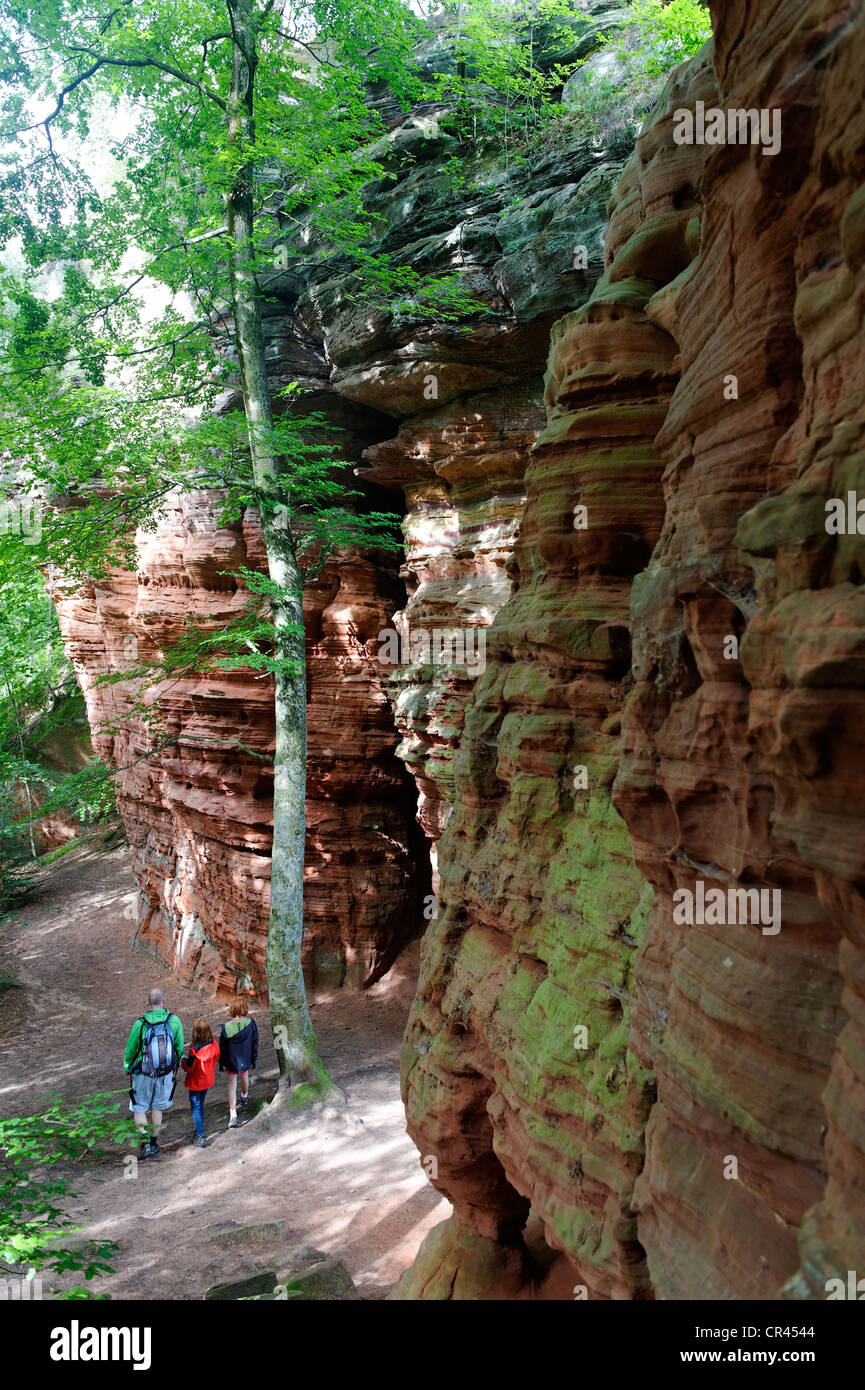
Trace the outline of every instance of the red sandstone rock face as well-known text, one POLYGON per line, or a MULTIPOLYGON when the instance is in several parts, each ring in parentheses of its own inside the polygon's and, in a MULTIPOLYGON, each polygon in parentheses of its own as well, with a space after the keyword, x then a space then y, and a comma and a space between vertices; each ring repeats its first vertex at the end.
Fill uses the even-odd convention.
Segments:
MULTIPOLYGON (((97 684, 98 675, 123 671, 169 647, 193 614, 206 626, 220 627, 243 607, 244 595, 220 570, 264 567, 260 530, 253 514, 235 528, 218 528, 213 497, 200 493, 181 500, 169 521, 141 543, 139 574, 116 573, 112 581, 57 600, 61 627, 85 695, 97 752, 118 768, 118 804, 132 844, 141 897, 135 941, 176 973, 210 991, 263 990, 272 829, 273 700, 270 679, 250 670, 172 681, 157 690, 161 727, 149 728, 129 709, 136 690, 133 683, 97 684)), ((305 970, 310 981, 360 984, 382 973, 421 922, 418 900, 426 885, 415 843, 413 788, 393 755, 396 739, 386 702, 365 646, 398 601, 399 585, 367 559, 344 554, 329 565, 306 599, 309 700, 305 970)))
POLYGON ((564 1271, 593 1298, 825 1298, 825 1281, 865 1265, 863 838, 856 815, 862 725, 863 539, 826 536, 825 501, 862 487, 865 125, 858 96, 865 18, 805 1, 716 7, 717 71, 692 63, 644 133, 614 197, 607 242, 612 264, 588 305, 553 328, 548 375, 548 423, 526 476, 527 502, 516 550, 518 588, 487 634, 493 661, 476 690, 455 767, 457 802, 440 844, 441 911, 426 937, 419 994, 406 1035, 402 1071, 409 1127, 455 1207, 454 1218, 431 1234, 401 1287, 401 1297, 563 1297, 564 1271), (781 109, 784 152, 774 159, 746 146, 676 147, 669 113, 700 98, 710 106, 781 109), (759 924, 677 925, 673 893, 715 887, 781 891, 781 931, 766 935, 759 924), (531 1206, 559 1260, 550 1265, 519 1234, 531 1206), (568 794, 573 763, 587 766, 587 791, 568 794), (568 511, 584 503, 590 526, 573 535, 568 511), (582 1023, 590 1045, 574 1057, 567 1036, 582 1023), (724 399, 727 375, 738 376, 738 398, 724 399), (629 849, 651 889, 640 891, 629 849))
MULTIPOLYGON (((416 778, 419 791, 418 820, 433 844, 441 834, 454 798, 454 762, 464 725, 466 703, 486 662, 486 629, 509 596, 512 584, 505 568, 512 553, 524 503, 523 474, 526 452, 542 424, 541 383, 527 389, 483 393, 406 420, 395 437, 366 450, 364 476, 388 486, 403 484, 408 508, 404 526, 406 548, 404 572, 410 599, 393 618, 391 630, 399 636, 399 650, 410 658, 398 667, 381 663, 381 673, 402 739, 397 751, 416 778), (424 660, 426 637, 433 657, 435 636, 445 630, 460 634, 452 646, 441 650, 466 659, 452 663, 424 660), (419 642, 420 660, 411 660, 413 638, 419 642)), ((387 643, 382 641, 377 650, 387 659, 387 643)))
POLYGON ((815 4, 714 7, 721 108, 778 108, 782 115, 782 155, 768 158, 749 148, 728 145, 709 152, 702 178, 702 239, 699 260, 675 299, 675 328, 682 374, 656 446, 666 462, 664 535, 633 593, 635 690, 625 713, 625 747, 615 800, 631 829, 638 863, 656 889, 655 905, 636 969, 639 994, 632 1020, 633 1050, 656 1071, 658 1098, 647 1127, 645 1167, 635 1191, 639 1236, 661 1297, 773 1298, 800 1263, 799 1230, 813 1296, 825 1297, 824 1278, 862 1262, 863 1158, 852 1115, 862 1109, 861 995, 840 989, 853 964, 855 883, 862 880, 861 838, 849 796, 838 799, 859 741, 844 749, 838 713, 848 729, 860 617, 853 550, 833 561, 820 494, 838 495, 862 436, 842 425, 860 405, 865 369, 854 265, 842 260, 841 220, 865 173, 865 129, 858 104, 844 95, 862 51, 864 26, 815 4), (779 889, 783 924, 773 936, 752 925, 675 926, 670 895, 701 878, 709 885, 779 889), (742 638, 742 661, 724 658, 727 636, 742 638), (740 398, 724 401, 725 376, 737 375, 740 398), (738 1163, 738 1182, 725 1175, 731 1155, 738 1163), (817 847, 832 840, 829 860, 817 847))
MULTIPOLYGON (((809 138, 790 153, 786 263, 795 344, 786 360, 773 340, 766 364, 797 408, 767 459, 772 496, 743 517, 735 537, 755 573, 756 609, 742 646, 742 666, 749 685, 749 736, 768 772, 773 787, 772 832, 782 850, 813 872, 826 929, 806 942, 811 961, 821 960, 823 939, 831 944, 832 992, 841 986, 841 1016, 820 1008, 813 976, 802 981, 806 1002, 787 1050, 832 1058, 815 1140, 821 1145, 827 1179, 821 1198, 803 1217, 800 1239, 801 1273, 788 1285, 787 1296, 824 1298, 826 1281, 865 1265, 865 900, 865 844, 860 807, 865 713, 863 686, 865 541, 860 534, 827 535, 825 502, 865 490, 865 336, 865 114, 859 99, 865 18, 859 5, 843 13, 800 4, 804 28, 786 41, 783 64, 785 109, 799 113, 809 138)), ((755 86, 736 58, 729 21, 719 14, 718 61, 732 91, 755 86)), ((748 44, 767 72, 770 27, 751 15, 748 44)))
MULTIPOLYGON (((400 424, 371 430, 367 479, 406 491, 406 604, 393 580, 363 561, 326 574, 310 600, 309 971, 385 968, 413 899, 411 799, 391 757, 396 738, 381 690, 390 692, 402 756, 421 789, 420 824, 438 846, 439 914, 428 930, 402 1061, 408 1125, 455 1215, 429 1236, 400 1290, 405 1298, 616 1298, 823 1298, 826 1278, 865 1268, 864 860, 857 816, 863 674, 862 537, 826 535, 824 502, 863 485, 865 129, 859 96, 864 17, 812 0, 714 5, 718 53, 675 74, 611 200, 605 274, 586 304, 563 250, 616 171, 553 168, 529 210, 506 215, 495 191, 459 208, 437 171, 402 172, 385 245, 447 269, 457 243, 477 295, 507 318, 467 334, 360 310, 343 280, 287 283, 270 320, 275 378, 323 382, 400 424), (782 154, 771 158, 747 146, 676 146, 671 113, 695 102, 782 110, 782 154), (485 669, 478 678, 413 662, 396 672, 377 664, 380 631, 485 626, 485 669), (782 928, 676 924, 673 893, 713 886, 781 892, 782 928), (539 364, 550 336, 544 422, 539 413, 539 364), (539 235, 523 235, 529 213, 544 222, 539 235)), ((269 839, 269 697, 265 684, 235 675, 176 686, 162 701, 177 741, 154 758, 147 734, 131 726, 99 746, 128 765, 122 795, 147 906, 140 936, 180 971, 214 983, 262 982, 269 839)), ((84 676, 122 662, 125 637, 159 648, 190 607, 223 622, 240 600, 216 572, 261 557, 255 530, 218 532, 207 508, 163 530, 141 571, 62 606, 64 626, 84 676)), ((123 688, 90 686, 93 717, 123 711, 123 688)))
MULTIPOLYGON (((481 1296, 567 1297, 579 1285, 592 1297, 645 1298, 653 1295, 632 1209, 633 1186, 643 1161, 643 1133, 654 1094, 652 1076, 628 1050, 627 1018, 634 992, 633 961, 652 896, 631 863, 629 838, 609 799, 618 759, 619 714, 629 678, 628 601, 633 574, 648 559, 662 526, 661 462, 651 446, 675 386, 675 343, 647 314, 647 302, 687 266, 697 246, 692 227, 702 151, 685 148, 669 159, 671 119, 665 102, 620 182, 611 212, 607 272, 584 307, 564 317, 553 328, 546 387, 547 421, 526 474, 527 502, 515 553, 515 591, 488 631, 488 666, 475 691, 455 767, 457 802, 439 846, 440 910, 425 939, 419 992, 406 1035, 402 1072, 409 1128, 422 1152, 438 1159, 437 1185, 454 1201, 455 1219, 432 1234, 401 1288, 404 1297, 481 1296), (547 1259, 520 1237, 530 1209, 543 1227, 547 1259), (579 505, 587 510, 588 527, 575 527, 579 505)), ((669 107, 712 93, 711 75, 698 66, 669 91, 669 107)))

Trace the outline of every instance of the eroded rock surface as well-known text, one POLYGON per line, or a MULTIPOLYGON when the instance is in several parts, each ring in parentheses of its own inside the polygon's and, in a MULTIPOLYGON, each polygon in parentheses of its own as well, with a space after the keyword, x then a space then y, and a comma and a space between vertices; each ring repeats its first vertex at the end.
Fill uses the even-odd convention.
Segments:
POLYGON ((423 1152, 437 1157, 439 1185, 454 1202, 455 1219, 431 1235, 402 1288, 403 1296, 440 1296, 441 1269, 454 1273, 455 1297, 515 1297, 514 1289, 562 1297, 561 1287, 583 1285, 592 1297, 645 1298, 653 1295, 632 1209, 633 1185, 642 1165, 644 1129, 654 1095, 652 1073, 628 1050, 628 1018, 634 990, 633 963, 651 905, 651 891, 633 865, 628 832, 610 802, 618 762, 621 706, 630 681, 629 600, 633 574, 648 560, 663 525, 662 464, 652 446, 675 386, 675 342, 647 313, 647 303, 689 265, 697 246, 695 193, 703 151, 684 148, 669 156, 672 107, 713 91, 710 68, 695 64, 672 84, 616 190, 608 230, 608 268, 584 307, 560 319, 553 329, 546 385, 547 420, 526 473, 527 502, 515 553, 515 592, 488 632, 488 666, 475 691, 456 765, 457 803, 440 845, 441 909, 426 936, 419 994, 405 1038, 403 1076, 409 1128, 423 1152), (545 1267, 520 1235, 531 1209, 542 1224, 548 1250, 560 1254, 545 1267), (462 1265, 484 1241, 483 1281, 475 1293, 462 1265))
POLYGON ((633 1049, 655 1071, 659 1096, 647 1126, 645 1167, 635 1191, 639 1234, 660 1297, 774 1298, 803 1258, 811 1296, 825 1297, 825 1278, 862 1262, 862 996, 855 963, 862 872, 860 828, 845 781, 861 747, 851 719, 862 616, 854 540, 834 542, 826 535, 824 502, 861 477, 863 353, 859 260, 844 235, 865 171, 865 132, 859 107, 845 95, 865 42, 864 16, 803 4, 714 8, 720 107, 780 111, 783 151, 773 158, 735 144, 708 152, 701 185, 702 235, 700 257, 676 298, 674 332, 680 349, 681 377, 656 446, 664 461, 665 531, 633 597, 635 689, 625 713, 625 755, 615 799, 632 832, 637 861, 656 889, 655 905, 636 968, 638 991, 632 1022, 633 1049), (781 925, 675 926, 671 893, 699 880, 708 886, 780 892, 781 925))
MULTIPOLYGON (((304 409, 322 411, 344 431, 338 446, 359 469, 367 505, 406 512, 403 581, 376 557, 339 556, 307 597, 310 731, 305 963, 310 980, 367 982, 386 969, 401 946, 425 925, 421 910, 436 876, 423 836, 436 841, 453 798, 453 762, 479 664, 382 663, 380 633, 486 628, 511 591, 507 568, 524 502, 524 460, 542 422, 542 371, 550 327, 560 310, 585 297, 601 272, 606 203, 633 142, 631 127, 618 127, 597 147, 586 135, 536 152, 528 166, 510 163, 499 147, 473 157, 458 179, 446 166, 459 143, 442 128, 435 108, 406 116, 398 111, 375 151, 389 177, 368 189, 367 204, 384 219, 378 249, 423 273, 458 274, 476 304, 468 323, 363 301, 342 256, 330 256, 313 226, 288 268, 268 274, 264 318, 269 376, 275 391, 292 380, 304 388, 304 409), (394 754, 397 742, 414 781, 394 754)), ((244 595, 220 571, 265 566, 255 519, 233 529, 217 526, 218 501, 201 495, 180 500, 174 520, 143 546, 140 570, 61 601, 58 610, 96 730, 121 720, 116 732, 96 736, 100 754, 119 767, 119 801, 133 847, 142 895, 135 940, 183 975, 212 988, 263 988, 271 832, 272 720, 270 685, 248 673, 174 683, 159 694, 160 715, 178 742, 158 749, 156 734, 128 715, 128 689, 97 684, 97 677, 167 648, 190 615, 219 627, 236 614, 244 595)), ((222 409, 239 405, 238 395, 228 391, 222 409)), ((593 41, 581 24, 576 47, 593 41)))
POLYGON ((547 383, 548 422, 526 475, 528 500, 516 547, 516 591, 487 634, 492 659, 470 705, 456 767, 457 804, 439 846, 441 909, 425 940, 420 990, 405 1039, 403 1081, 410 1128, 422 1153, 434 1156, 455 1217, 431 1234, 400 1288, 402 1297, 564 1297, 522 1231, 530 1210, 576 1286, 593 1298, 825 1298, 827 1280, 864 1266, 862 855, 855 783, 861 753, 862 537, 827 535, 825 502, 862 487, 862 288, 865 134, 854 74, 865 44, 862 9, 803 4, 715 6, 716 52, 676 73, 612 199, 607 272, 588 304, 553 327, 547 383), (769 157, 750 145, 675 145, 670 115, 700 99, 708 107, 780 110, 783 153, 769 157), (690 925, 676 922, 673 893, 703 887, 780 894, 781 918, 690 925), (585 504, 589 527, 573 532, 569 513, 585 504), (574 764, 587 767, 587 790, 572 793, 574 764))
MULTIPOLYGON (((264 963, 269 906, 274 730, 271 678, 249 670, 171 680, 146 697, 158 701, 160 722, 151 728, 132 706, 139 692, 135 679, 104 685, 98 677, 123 672, 171 647, 193 615, 206 628, 220 628, 245 606, 244 591, 221 571, 265 567, 260 529, 252 513, 236 528, 219 527, 217 498, 202 493, 181 499, 170 519, 142 545, 139 574, 124 574, 57 601, 61 627, 86 696, 96 751, 117 769, 118 804, 131 842, 140 892, 134 939, 181 977, 209 990, 265 992, 264 963)), ((418 850, 414 787, 394 754, 397 737, 367 644, 387 619, 401 590, 394 577, 357 554, 337 556, 306 595, 309 751, 307 827, 305 971, 310 982, 360 985, 382 973, 417 930, 429 873, 418 850)))
MULTIPOLYGON (((461 270, 478 301, 488 304, 498 317, 467 334, 442 325, 399 347, 385 341, 374 363, 366 362, 357 398, 403 418, 396 436, 367 448, 362 476, 388 487, 401 486, 406 501, 404 577, 409 601, 394 617, 394 629, 406 643, 407 661, 383 671, 402 741, 398 750, 418 780, 420 822, 433 843, 442 832, 455 796, 454 761, 463 731, 466 704, 488 660, 485 631, 512 592, 514 550, 525 502, 527 460, 544 420, 542 371, 551 325, 562 309, 584 301, 601 273, 606 206, 633 140, 630 129, 621 127, 597 147, 587 138, 572 138, 560 149, 536 155, 528 171, 508 179, 499 159, 469 168, 477 190, 455 226, 449 205, 440 209, 448 230, 412 246, 413 263, 425 265, 432 254, 439 270, 461 270), (429 634, 431 645, 443 630, 458 632, 466 660, 430 661, 414 654, 412 635, 429 634), (494 361, 495 374, 478 376, 470 366, 494 361)), ((411 173, 396 189, 410 205, 421 189, 429 199, 430 178, 411 173)), ((338 371, 333 380, 349 395, 359 388, 338 371)))
MULTIPOLYGON (((399 1288, 401 1298, 822 1299, 828 1279, 865 1268, 865 866, 857 778, 863 752, 863 537, 827 533, 825 502, 865 488, 865 119, 860 101, 863 9, 799 0, 716 2, 714 45, 672 75, 636 143, 621 130, 606 149, 575 139, 514 173, 489 156, 466 162, 459 187, 444 168, 456 149, 433 108, 393 119, 378 154, 395 179, 369 191, 384 219, 380 248, 421 270, 458 271, 482 307, 462 324, 370 308, 339 261, 299 260, 274 280, 267 324, 274 384, 297 378, 351 420, 364 485, 406 500, 404 582, 379 563, 345 556, 309 595, 311 736, 307 964, 312 976, 369 978, 417 927, 429 869, 420 831, 433 849, 438 911, 425 936, 419 992, 407 1025, 402 1069, 408 1128, 454 1216, 430 1234, 399 1288), (703 105, 781 112, 782 150, 675 143, 675 111, 703 105), (676 917, 677 895, 699 889, 780 896, 780 920, 690 924, 676 917), (413 633, 483 631, 483 665, 437 664, 412 653, 413 633), (396 668, 381 660, 383 630, 405 638, 410 656, 396 668), (586 272, 572 268, 578 244, 590 250, 586 272)), ((161 699, 177 740, 156 754, 143 727, 128 723, 97 746, 123 766, 121 798, 143 894, 139 938, 179 971, 212 985, 262 984, 270 836, 268 770, 273 724, 267 684, 240 674, 178 685, 161 699)), ((217 572, 262 560, 256 525, 220 531, 209 499, 187 499, 133 575, 61 603, 61 617, 96 721, 123 715, 124 686, 94 687, 96 672, 120 668, 127 637, 158 649, 190 609, 222 623, 242 599, 217 572)))

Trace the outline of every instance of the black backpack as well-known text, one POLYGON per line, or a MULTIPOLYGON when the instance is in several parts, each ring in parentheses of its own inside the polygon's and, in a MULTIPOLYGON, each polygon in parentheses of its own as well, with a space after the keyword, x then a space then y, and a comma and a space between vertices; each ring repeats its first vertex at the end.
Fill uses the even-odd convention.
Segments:
POLYGON ((144 1027, 143 1046, 139 1069, 143 1075, 156 1078, 166 1076, 176 1071, 178 1064, 177 1050, 171 1026, 171 1020, 174 1016, 170 1014, 166 1019, 156 1022, 149 1021, 143 1017, 139 1020, 144 1027))

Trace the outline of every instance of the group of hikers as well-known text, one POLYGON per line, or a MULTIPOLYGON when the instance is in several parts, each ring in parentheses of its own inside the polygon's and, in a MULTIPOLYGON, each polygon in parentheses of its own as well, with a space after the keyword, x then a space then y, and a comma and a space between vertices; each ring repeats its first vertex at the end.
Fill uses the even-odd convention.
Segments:
POLYGON ((185 1086, 188 1092, 195 1134, 193 1142, 196 1147, 209 1147, 204 1125, 205 1094, 214 1086, 216 1067, 228 1074, 229 1129, 237 1126, 237 1082, 241 1083, 240 1105, 246 1107, 249 1097, 249 1071, 256 1067, 259 1042, 256 1021, 248 1016, 248 1002, 239 995, 231 1000, 228 1022, 222 1024, 219 1039, 215 1040, 208 1019, 201 1017, 194 1021, 191 1042, 185 1054, 182 1021, 166 1007, 164 990, 157 988, 150 991, 147 1010, 133 1025, 125 1048, 124 1067, 131 1079, 129 1108, 142 1135, 139 1147, 139 1159, 157 1156, 160 1151, 156 1137, 165 1111, 171 1108, 179 1067, 185 1072, 185 1086), (148 1111, 151 1117, 151 1133, 145 1138, 148 1111))

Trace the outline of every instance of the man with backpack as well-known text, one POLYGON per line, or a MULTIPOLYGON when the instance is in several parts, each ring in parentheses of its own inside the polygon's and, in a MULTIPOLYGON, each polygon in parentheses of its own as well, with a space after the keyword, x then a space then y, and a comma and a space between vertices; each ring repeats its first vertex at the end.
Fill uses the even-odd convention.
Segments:
POLYGON ((163 989, 155 988, 148 995, 148 1010, 132 1025, 124 1056, 124 1068, 131 1078, 130 1107, 136 1126, 142 1131, 146 1130, 148 1109, 151 1114, 152 1134, 149 1139, 143 1138, 139 1146, 139 1159, 158 1156, 159 1147, 155 1136, 161 1124, 164 1111, 171 1108, 176 1074, 184 1044, 182 1024, 165 1006, 165 995, 163 989))

